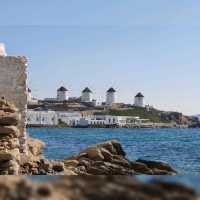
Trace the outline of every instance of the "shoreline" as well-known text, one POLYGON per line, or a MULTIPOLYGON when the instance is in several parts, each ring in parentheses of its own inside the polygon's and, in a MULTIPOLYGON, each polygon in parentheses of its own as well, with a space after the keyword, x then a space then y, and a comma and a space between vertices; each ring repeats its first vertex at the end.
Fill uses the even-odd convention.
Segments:
POLYGON ((26 128, 72 128, 77 129, 77 128, 94 129, 125 129, 163 129, 167 128, 172 129, 179 129, 177 128, 183 129, 200 128, 200 127, 191 127, 183 125, 175 125, 177 126, 169 125, 160 125, 157 124, 153 125, 149 125, 133 126, 129 127, 113 126, 67 126, 51 125, 27 125, 26 128))

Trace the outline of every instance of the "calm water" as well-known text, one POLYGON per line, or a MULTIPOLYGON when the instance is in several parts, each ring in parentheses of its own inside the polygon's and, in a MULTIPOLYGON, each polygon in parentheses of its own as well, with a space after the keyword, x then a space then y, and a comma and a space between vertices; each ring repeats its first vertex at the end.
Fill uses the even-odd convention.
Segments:
POLYGON ((178 170, 179 174, 187 174, 200 175, 200 129, 73 129, 65 128, 61 129, 55 128, 41 128, 33 129, 31 128, 27 130, 31 136, 43 140, 46 144, 44 151, 45 156, 50 159, 63 159, 79 152, 90 145, 112 139, 116 139, 121 142, 127 154, 127 157, 132 160, 140 158, 165 161, 178 170))

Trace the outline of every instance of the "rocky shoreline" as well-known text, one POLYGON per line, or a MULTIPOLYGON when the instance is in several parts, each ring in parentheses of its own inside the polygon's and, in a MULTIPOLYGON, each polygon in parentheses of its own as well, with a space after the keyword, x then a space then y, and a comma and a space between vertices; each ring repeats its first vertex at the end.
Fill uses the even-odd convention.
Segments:
POLYGON ((49 160, 44 158, 42 154, 42 149, 44 145, 41 141, 30 139, 29 142, 30 157, 30 159, 26 162, 22 163, 20 167, 21 171, 20 174, 37 175, 143 175, 175 175, 178 173, 172 167, 165 163, 157 161, 151 161, 143 160, 139 159, 134 161, 131 161, 126 158, 126 154, 123 149, 121 145, 117 140, 113 140, 109 141, 99 144, 91 146, 84 150, 79 153, 79 154, 63 160, 49 160))
POLYGON ((3 179, 0 179, 0 199, 15 200, 24 200, 28 199, 35 200, 41 199, 56 200, 110 200, 114 199, 117 200, 183 200, 199 200, 200 198, 199 194, 194 190, 190 188, 179 183, 174 183, 166 182, 158 180, 153 180, 146 183, 139 181, 135 178, 128 176, 68 176, 58 177, 54 180, 42 182, 43 181, 34 181, 16 176, 12 177, 5 176, 3 179))

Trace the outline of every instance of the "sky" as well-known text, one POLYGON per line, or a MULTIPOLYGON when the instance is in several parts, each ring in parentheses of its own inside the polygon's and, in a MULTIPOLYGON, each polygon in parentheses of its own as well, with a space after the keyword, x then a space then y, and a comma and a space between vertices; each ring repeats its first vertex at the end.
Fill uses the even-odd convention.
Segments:
POLYGON ((200 98, 200 80, 199 76, 200 72, 200 0, 194 0, 105 0, 59 0, 55 1, 47 0, 36 0, 32 1, 22 0, 15 1, 11 0, 0 0, 1 5, 0 20, 0 42, 5 43, 8 55, 25 55, 28 59, 28 83, 34 95, 39 98, 55 97, 57 88, 62 85, 69 89, 70 96, 80 96, 81 91, 87 86, 93 91, 94 98, 104 102, 106 90, 111 86, 115 88, 118 102, 133 103, 136 92, 142 92, 145 97, 145 103, 152 105, 158 109, 182 112, 189 115, 200 114, 199 102, 200 98))

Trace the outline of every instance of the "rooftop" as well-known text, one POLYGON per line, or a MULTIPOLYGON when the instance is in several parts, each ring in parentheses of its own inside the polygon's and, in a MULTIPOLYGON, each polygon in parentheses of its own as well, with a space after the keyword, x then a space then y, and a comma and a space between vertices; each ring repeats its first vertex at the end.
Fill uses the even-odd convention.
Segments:
POLYGON ((87 87, 81 92, 86 93, 92 93, 92 91, 87 87))
POLYGON ((61 86, 57 91, 64 91, 62 92, 67 91, 68 91, 65 87, 61 86))
POLYGON ((134 97, 144 97, 142 93, 140 92, 134 97))
POLYGON ((111 87, 112 88, 110 88, 106 91, 109 93, 113 93, 117 91, 115 89, 111 87))

